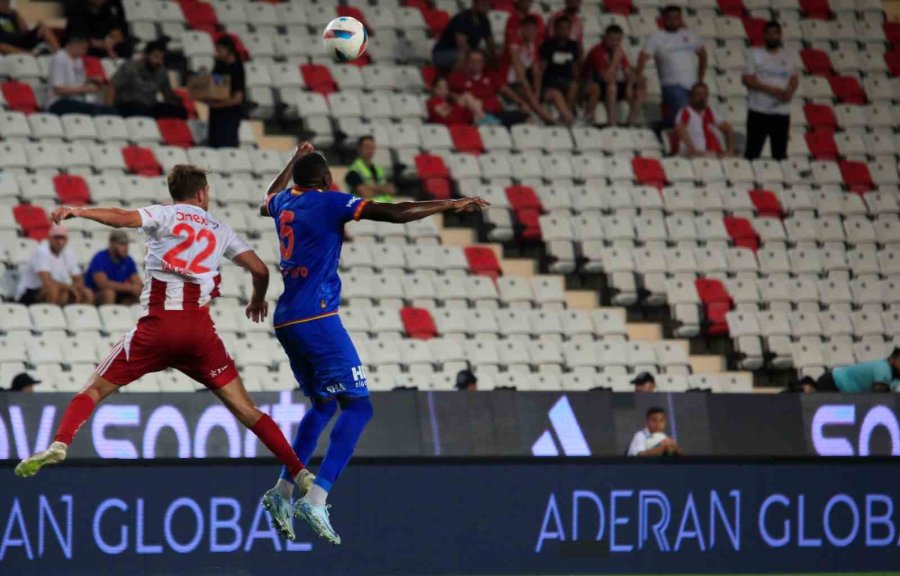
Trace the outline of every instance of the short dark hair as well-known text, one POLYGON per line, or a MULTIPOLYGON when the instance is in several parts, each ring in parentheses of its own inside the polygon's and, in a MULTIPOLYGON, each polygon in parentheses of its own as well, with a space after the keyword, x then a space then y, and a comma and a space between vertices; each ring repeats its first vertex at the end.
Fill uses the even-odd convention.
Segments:
POLYGON ((184 164, 178 164, 171 169, 167 177, 167 182, 170 195, 174 201, 184 201, 195 197, 199 191, 208 185, 206 176, 207 172, 203 169, 194 165, 184 164))
POLYGON ((538 17, 533 14, 529 14, 521 20, 520 26, 531 25, 537 26, 539 23, 538 17))
POLYGON ((779 31, 783 30, 781 25, 778 21, 774 20, 770 20, 765 24, 764 28, 764 32, 766 32, 770 30, 771 29, 776 29, 779 31))
POLYGON ((368 141, 372 141, 374 145, 375 139, 373 135, 366 134, 358 138, 357 143, 357 147, 361 146, 364 142, 368 141))
POLYGON ((662 11, 662 15, 667 15, 671 13, 676 13, 680 14, 682 12, 682 8, 677 5, 671 4, 664 7, 662 11))
POLYGON ((895 347, 891 353, 890 358, 897 358, 899 355, 900 357, 900 347, 895 347))
POLYGON ((622 27, 617 24, 611 24, 606 28, 605 33, 606 34, 613 34, 617 33, 620 34, 624 34, 622 27))
POLYGON ((563 23, 571 24, 571 20, 568 16, 564 15, 562 15, 555 19, 553 23, 553 27, 554 29, 558 26, 563 23))
POLYGON ((215 45, 219 46, 224 48, 234 55, 237 55, 237 48, 235 43, 233 39, 229 36, 223 35, 216 40, 215 45))
POLYGON ((325 157, 319 152, 313 152, 302 157, 295 163, 292 172, 292 177, 294 185, 301 188, 319 188, 326 185, 326 176, 329 170, 328 163, 325 157))
POLYGON ((167 49, 167 42, 161 39, 157 39, 149 42, 144 46, 143 53, 146 55, 155 52, 160 51, 165 53, 167 49))
POLYGON ((704 82, 696 82, 691 88, 689 93, 693 95, 694 91, 702 87, 703 88, 707 88, 708 90, 708 85, 704 82))
POLYGON ((657 414, 661 414, 665 415, 666 411, 661 407, 655 406, 649 408, 646 412, 646 420, 653 416, 657 414))
POLYGON ((84 32, 79 31, 71 34, 67 37, 66 41, 66 45, 78 43, 88 43, 89 41, 88 37, 84 32))

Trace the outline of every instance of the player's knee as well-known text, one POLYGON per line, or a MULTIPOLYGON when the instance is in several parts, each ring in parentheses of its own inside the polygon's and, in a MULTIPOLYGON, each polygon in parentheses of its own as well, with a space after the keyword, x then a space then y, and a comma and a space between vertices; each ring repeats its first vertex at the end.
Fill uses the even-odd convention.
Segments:
POLYGON ((353 414, 361 424, 367 423, 374 416, 374 409, 368 396, 363 397, 352 398, 348 397, 339 397, 339 402, 342 410, 353 414))

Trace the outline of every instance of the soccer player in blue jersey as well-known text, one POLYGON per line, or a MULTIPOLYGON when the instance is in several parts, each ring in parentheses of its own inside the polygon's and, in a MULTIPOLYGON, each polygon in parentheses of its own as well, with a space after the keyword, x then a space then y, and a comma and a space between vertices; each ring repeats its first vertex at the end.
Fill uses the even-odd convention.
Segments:
POLYGON ((292 446, 303 463, 310 460, 322 431, 340 407, 341 413, 332 429, 329 446, 317 477, 307 471, 295 480, 284 470, 276 485, 263 496, 263 503, 270 513, 275 527, 285 538, 294 539, 290 500, 297 485, 301 496, 293 508, 293 515, 308 523, 315 532, 333 544, 340 544, 340 538, 331 526, 326 501, 329 491, 351 458, 357 442, 373 413, 363 364, 338 316, 341 289, 338 268, 346 221, 363 219, 399 223, 422 219, 440 212, 463 212, 483 209, 489 204, 480 198, 382 204, 332 190, 332 176, 326 159, 307 142, 302 142, 283 170, 269 186, 261 213, 274 219, 280 241, 281 269, 284 286, 273 317, 276 334, 288 357, 294 374, 312 404, 300 424, 292 446))

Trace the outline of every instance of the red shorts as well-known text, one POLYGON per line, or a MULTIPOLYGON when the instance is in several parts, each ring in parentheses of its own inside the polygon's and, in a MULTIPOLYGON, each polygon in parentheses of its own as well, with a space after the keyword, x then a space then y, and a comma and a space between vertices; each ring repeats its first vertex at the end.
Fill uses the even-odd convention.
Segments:
POLYGON ((142 317, 135 328, 113 347, 107 356, 96 368, 97 375, 114 384, 126 385, 146 374, 170 368, 175 368, 210 389, 220 388, 238 377, 236 366, 218 335, 207 308, 197 310, 169 311, 142 317))

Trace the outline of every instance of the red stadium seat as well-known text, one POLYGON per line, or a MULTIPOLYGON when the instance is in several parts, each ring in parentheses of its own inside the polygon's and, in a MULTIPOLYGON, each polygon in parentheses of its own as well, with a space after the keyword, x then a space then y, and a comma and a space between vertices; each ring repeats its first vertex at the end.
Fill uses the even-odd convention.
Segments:
POLYGON ((850 161, 840 161, 840 170, 845 184, 849 190, 856 193, 863 194, 875 188, 874 182, 866 162, 850 161))
POLYGON ((806 142, 812 156, 818 160, 835 160, 838 156, 838 151, 834 138, 833 131, 826 129, 816 129, 805 134, 806 142))
POLYGON ((135 146, 129 146, 122 149, 123 158, 130 172, 143 176, 158 176, 162 174, 162 169, 151 149, 135 146))
POLYGON ((91 200, 88 185, 82 177, 77 175, 56 175, 53 180, 55 190, 60 203, 70 205, 82 205, 89 204, 91 200))
POLYGON ((324 65, 310 64, 300 65, 301 74, 306 87, 313 91, 326 95, 338 91, 338 87, 328 68, 324 65))
POLYGON ((208 3, 197 0, 178 0, 179 5, 189 28, 196 30, 206 31, 213 35, 218 29, 218 20, 214 8, 208 3))
POLYGON ((817 49, 802 49, 800 54, 805 68, 810 74, 827 77, 831 76, 833 72, 833 66, 829 56, 825 51, 817 49))
POLYGON ((711 335, 728 335, 728 329, 725 315, 733 308, 733 301, 723 283, 719 279, 697 278, 695 282, 696 289, 704 308, 707 323, 706 332, 711 335))
POLYGON ((900 47, 900 22, 884 22, 883 29, 887 40, 895 49, 900 47))
POLYGON ((731 239, 734 246, 749 248, 755 252, 759 246, 760 239, 758 234, 748 219, 732 216, 725 216, 723 220, 724 225, 731 239))
POLYGON ((496 279, 502 274, 500 263, 495 252, 491 248, 484 246, 468 246, 463 249, 469 265, 473 274, 487 276, 496 279))
POLYGON ((476 127, 472 125, 452 125, 449 129, 453 141, 454 147, 457 152, 480 154, 484 151, 484 146, 480 136, 480 133, 476 127))
POLYGON ((173 88, 173 93, 179 97, 188 114, 188 118, 194 119, 198 118, 198 113, 195 102, 190 97, 188 91, 184 88, 173 88))
POLYGON ((542 238, 542 232, 539 224, 539 220, 541 213, 539 210, 531 209, 520 209, 515 212, 518 223, 517 234, 517 238, 521 241, 540 241, 542 238))
POLYGON ((776 194, 768 190, 760 189, 749 190, 749 196, 755 207, 756 211, 759 216, 767 217, 782 218, 785 213, 776 194))
POLYGON ((442 158, 439 156, 428 154, 420 154, 415 157, 416 168, 419 178, 423 179, 436 178, 449 178, 450 174, 442 158))
POLYGON ((37 240, 41 240, 46 239, 51 223, 46 213, 42 207, 29 204, 21 204, 13 208, 13 215, 15 220, 22 229, 27 237, 37 240))
POLYGON ((767 20, 761 18, 747 17, 743 19, 744 28, 748 38, 752 46, 762 46, 764 43, 764 31, 767 20))
POLYGON ((543 209, 540 200, 532 187, 528 186, 515 185, 507 187, 505 190, 506 195, 512 207, 516 212, 524 210, 531 210, 540 213, 543 209))
POLYGON ((610 13, 619 14, 627 16, 632 12, 633 6, 633 0, 603 0, 603 11, 610 13))
POLYGON ((107 79, 105 70, 100 59, 92 56, 84 56, 82 59, 87 78, 96 80, 102 83, 106 83, 107 79))
POLYGON ((428 178, 423 180, 423 189, 427 195, 434 199, 443 200, 451 199, 452 195, 452 186, 448 178, 428 178))
POLYGON ((157 124, 164 143, 170 146, 175 146, 187 148, 195 144, 192 132, 186 121, 181 119, 173 118, 162 118, 157 120, 157 124))
POLYGON ((828 1, 829 0, 800 0, 800 5, 801 9, 807 18, 813 19, 826 20, 830 19, 832 14, 828 1))
POLYGON ((0 84, 0 90, 8 108, 13 111, 29 114, 37 111, 39 107, 33 91, 30 85, 16 81, 8 81, 0 84))
POLYGON ((886 64, 890 72, 894 76, 900 76, 900 49, 896 48, 892 51, 886 52, 884 56, 886 64))
POLYGON ((451 15, 446 11, 438 9, 434 9, 422 14, 433 38, 439 37, 451 19, 451 15))
POLYGON ((829 105, 809 103, 804 105, 804 111, 808 124, 815 129, 821 128, 826 129, 835 130, 837 126, 836 118, 833 110, 829 105))
POLYGON ((663 167, 659 161, 655 158, 639 157, 632 159, 632 166, 636 181, 642 185, 656 186, 658 188, 665 187, 667 180, 663 167))
POLYGON ((850 76, 832 76, 829 80, 833 92, 838 101, 845 104, 857 104, 862 105, 866 103, 867 99, 866 93, 860 84, 857 78, 850 76))
POLYGON ((428 310, 422 308, 408 307, 400 309, 400 314, 407 336, 411 338, 427 340, 437 336, 437 331, 435 323, 428 310))
POLYGON ((492 10, 505 12, 510 13, 514 10, 514 0, 490 0, 490 5, 492 10))
POLYGON ((723 15, 742 18, 746 15, 746 10, 742 0, 717 0, 718 9, 723 15))

